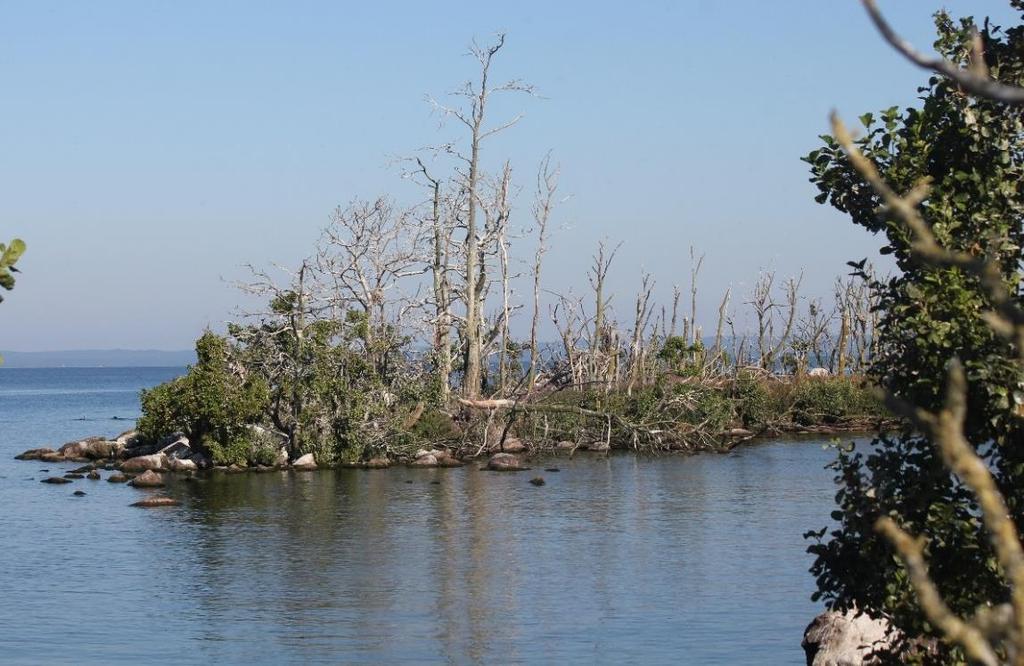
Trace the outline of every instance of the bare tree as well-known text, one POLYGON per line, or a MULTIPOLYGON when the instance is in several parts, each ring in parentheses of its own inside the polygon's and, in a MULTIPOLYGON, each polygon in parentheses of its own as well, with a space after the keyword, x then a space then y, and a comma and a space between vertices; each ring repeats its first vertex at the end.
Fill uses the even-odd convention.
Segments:
POLYGON ((555 201, 555 195, 558 187, 559 167, 550 165, 550 152, 542 161, 538 171, 535 195, 532 212, 537 231, 537 244, 533 267, 533 309, 530 332, 530 362, 528 382, 528 388, 533 388, 536 380, 539 356, 537 332, 540 310, 540 291, 542 262, 547 249, 547 232, 549 220, 555 201))
POLYGON ((479 63, 479 80, 465 83, 454 95, 465 99, 465 106, 461 108, 442 105, 431 99, 436 109, 445 116, 455 117, 470 133, 469 155, 465 155, 450 149, 465 165, 464 184, 467 194, 467 205, 465 251, 465 301, 466 313, 463 331, 465 350, 463 393, 468 398, 478 397, 482 384, 482 301, 479 281, 480 261, 480 232, 478 225, 477 209, 480 204, 481 146, 486 139, 516 124, 521 119, 519 115, 500 125, 488 127, 485 122, 488 102, 493 94, 505 92, 518 92, 533 93, 533 87, 519 80, 512 80, 496 86, 490 85, 489 78, 493 58, 505 45, 505 34, 499 34, 491 46, 482 47, 473 42, 469 52, 479 63))

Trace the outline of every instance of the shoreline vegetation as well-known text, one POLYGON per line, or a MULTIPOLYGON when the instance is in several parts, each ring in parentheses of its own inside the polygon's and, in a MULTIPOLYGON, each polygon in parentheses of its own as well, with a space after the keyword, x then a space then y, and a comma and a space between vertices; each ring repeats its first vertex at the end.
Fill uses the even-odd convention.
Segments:
POLYGON ((799 379, 750 376, 703 386, 676 376, 667 377, 655 387, 629 395, 606 394, 602 404, 616 403, 622 414, 636 414, 638 401, 669 400, 697 392, 702 395, 682 402, 689 413, 673 415, 679 420, 669 422, 664 414, 660 431, 647 428, 651 440, 638 447, 631 416, 613 416, 609 422, 602 412, 600 429, 590 431, 583 425, 596 410, 580 406, 598 398, 571 394, 542 404, 541 410, 532 411, 513 404, 477 405, 493 414, 499 410, 521 410, 512 428, 496 427, 488 446, 479 446, 465 437, 464 428, 448 416, 420 409, 415 422, 408 418, 403 448, 394 447, 366 458, 319 460, 313 452, 290 458, 285 434, 254 424, 247 426, 249 453, 243 457, 237 447, 229 452, 220 447, 197 447, 185 433, 177 432, 153 439, 137 428, 111 438, 96 436, 70 442, 56 449, 45 447, 24 451, 15 459, 59 463, 86 463, 65 475, 42 480, 51 484, 88 475, 98 479, 99 469, 115 472, 107 480, 145 487, 160 487, 163 473, 229 472, 345 468, 380 469, 395 466, 423 468, 458 467, 480 461, 484 470, 513 471, 524 470, 529 459, 550 456, 571 456, 579 452, 605 454, 613 451, 658 452, 726 452, 743 443, 779 436, 807 434, 826 435, 874 432, 892 423, 872 389, 861 378, 807 377, 799 379), (713 421, 717 430, 714 437, 708 429, 713 421), (714 400, 713 420, 707 404, 714 400), (419 428, 421 418, 430 426, 419 428), (579 438, 588 431, 595 436, 579 438), (697 432, 701 439, 689 440, 697 432))

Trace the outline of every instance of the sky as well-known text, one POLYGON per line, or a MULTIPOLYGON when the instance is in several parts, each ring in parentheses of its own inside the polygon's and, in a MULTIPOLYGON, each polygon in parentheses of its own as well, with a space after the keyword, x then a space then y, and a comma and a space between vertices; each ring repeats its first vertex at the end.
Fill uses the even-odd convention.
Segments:
MULTIPOLYGON (((551 290, 583 292, 591 255, 599 239, 623 243, 609 278, 620 319, 628 320, 642 269, 657 279, 659 299, 668 299, 673 282, 688 288, 690 246, 706 256, 700 278, 700 317, 710 329, 722 292, 731 287, 739 304, 763 269, 787 276, 803 272, 806 297, 825 297, 848 260, 876 256, 882 242, 812 198, 816 192, 799 157, 815 147, 833 107, 850 120, 862 112, 911 103, 928 74, 905 62, 881 41, 856 0, 558 2, 483 3, 479 2, 27 2, 0 1, 0 238, 22 237, 28 244, 16 288, 0 306, 0 349, 24 351, 104 348, 187 349, 205 326, 220 328, 242 298, 230 283, 246 275, 243 265, 295 264, 308 254, 336 205, 385 193, 412 204, 423 193, 401 177, 395 158, 460 136, 455 125, 442 124, 424 98, 441 97, 475 74, 466 46, 505 31, 508 39, 493 68, 494 79, 521 78, 537 86, 540 98, 509 98, 494 107, 495 121, 523 112, 523 121, 485 146, 488 167, 510 158, 517 181, 528 193, 539 161, 549 150, 561 167, 561 192, 572 197, 556 209, 544 283, 551 290)), ((880 1, 893 26, 921 49, 929 49, 934 37, 931 15, 938 3, 880 1)), ((1014 22, 1007 2, 948 0, 943 6, 956 15, 990 16, 1006 26, 1014 22)), ((529 196, 517 200, 512 224, 529 226, 529 196)))

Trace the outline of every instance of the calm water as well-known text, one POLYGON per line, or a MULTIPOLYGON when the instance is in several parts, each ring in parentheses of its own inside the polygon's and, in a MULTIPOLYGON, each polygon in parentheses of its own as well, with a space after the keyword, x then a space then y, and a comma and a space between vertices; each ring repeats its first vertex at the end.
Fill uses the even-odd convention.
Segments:
POLYGON ((359 471, 223 476, 201 483, 174 483, 166 491, 184 502, 182 507, 146 511, 127 506, 146 491, 89 479, 60 487, 37 482, 67 466, 11 460, 20 450, 93 434, 113 435, 128 428, 138 413, 137 390, 174 376, 178 369, 0 369, 0 661, 7 663, 395 663, 566 663, 802 664, 801 631, 819 609, 807 599, 814 589, 801 532, 826 524, 834 491, 825 465, 833 456, 816 442, 782 442, 752 446, 727 455, 647 458, 620 456, 556 461, 561 473, 543 473, 549 483, 540 489, 529 484, 530 474, 495 474, 473 469, 359 471))

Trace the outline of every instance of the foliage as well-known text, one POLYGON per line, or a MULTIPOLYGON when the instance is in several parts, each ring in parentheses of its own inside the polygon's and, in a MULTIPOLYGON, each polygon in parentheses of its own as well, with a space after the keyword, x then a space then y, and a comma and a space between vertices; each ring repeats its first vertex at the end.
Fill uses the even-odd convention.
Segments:
POLYGON ((186 375, 142 392, 141 401, 143 414, 138 423, 138 428, 145 440, 154 441, 171 433, 182 432, 196 445, 209 451, 216 461, 237 462, 248 457, 252 442, 249 426, 257 424, 267 408, 269 399, 268 387, 263 377, 244 372, 233 357, 235 353, 227 340, 208 331, 196 341, 197 364, 189 369, 186 375))
MULTIPOLYGON (((966 437, 988 460, 1018 525, 1024 508, 1024 461, 1019 414, 1024 398, 1022 379, 1009 344, 992 333, 982 314, 992 305, 976 279, 955 267, 927 265, 913 257, 909 232, 898 220, 876 215, 882 200, 854 169, 834 138, 825 136, 823 147, 807 155, 821 204, 827 201, 862 227, 886 237, 882 253, 893 255, 900 273, 886 282, 872 282, 881 316, 871 375, 897 397, 935 412, 941 405, 946 363, 954 355, 964 362, 969 386, 966 437)), ((820 596, 836 607, 861 606, 890 614, 913 637, 933 630, 921 615, 904 570, 874 526, 879 516, 898 515, 908 531, 930 536, 928 557, 933 578, 953 612, 970 615, 979 605, 1004 599, 1007 592, 978 521, 978 508, 973 497, 946 469, 930 441, 911 431, 880 437, 867 448, 842 451, 834 466, 839 487, 834 531, 813 533, 820 543, 811 546, 820 596)), ((1024 212, 1024 137, 1021 113, 990 101, 969 97, 948 80, 934 76, 922 90, 921 107, 861 116, 866 133, 857 144, 896 192, 910 192, 922 178, 930 178, 933 189, 919 208, 942 247, 990 257, 1000 264, 1008 293, 1018 295, 1024 212)), ((1018 84, 1024 72, 1024 27, 1015 27, 1004 32, 994 29, 984 34, 986 60, 993 77, 1018 84)), ((957 63, 965 63, 969 50, 971 20, 954 22, 947 14, 936 14, 939 53, 957 63)))
MULTIPOLYGON (((15 279, 13 273, 19 272, 15 265, 27 247, 22 239, 14 239, 7 246, 0 242, 0 288, 8 291, 12 290, 15 284, 15 279)), ((0 302, 3 302, 3 296, 0 292, 0 302)))

